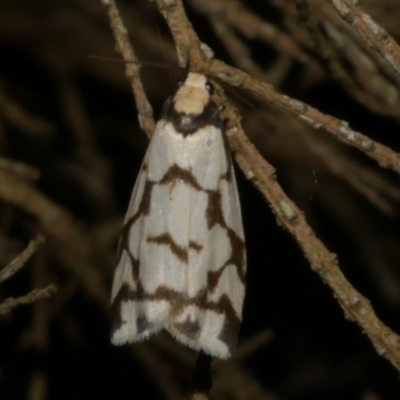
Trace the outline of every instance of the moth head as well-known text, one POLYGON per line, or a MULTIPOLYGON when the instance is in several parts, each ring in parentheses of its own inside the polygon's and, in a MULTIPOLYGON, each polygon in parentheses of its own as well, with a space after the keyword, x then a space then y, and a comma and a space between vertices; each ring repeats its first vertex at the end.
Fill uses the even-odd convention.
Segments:
POLYGON ((209 102, 214 89, 212 85, 208 80, 206 76, 198 73, 189 72, 185 81, 181 84, 174 97, 173 100, 175 111, 180 114, 201 115, 209 102))

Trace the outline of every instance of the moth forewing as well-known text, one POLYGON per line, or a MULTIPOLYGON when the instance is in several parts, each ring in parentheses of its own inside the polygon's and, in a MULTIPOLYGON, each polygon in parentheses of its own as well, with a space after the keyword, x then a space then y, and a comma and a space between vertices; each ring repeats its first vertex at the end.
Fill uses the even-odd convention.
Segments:
POLYGON ((239 201, 231 158, 226 146, 226 138, 218 107, 211 98, 209 84, 205 76, 197 73, 189 73, 186 80, 173 97, 167 100, 155 129, 133 192, 120 241, 112 291, 112 319, 111 342, 118 345, 143 340, 164 328, 178 340, 192 348, 220 358, 229 358, 236 346, 241 319, 245 287, 246 256, 239 201))

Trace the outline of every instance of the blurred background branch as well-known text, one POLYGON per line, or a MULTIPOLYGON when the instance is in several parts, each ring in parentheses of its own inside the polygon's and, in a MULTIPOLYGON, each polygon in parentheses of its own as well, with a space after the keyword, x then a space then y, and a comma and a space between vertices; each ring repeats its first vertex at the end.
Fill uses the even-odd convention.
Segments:
MULTIPOLYGON (((33 303, 39 300, 44 299, 56 293, 57 289, 53 283, 42 289, 35 289, 26 295, 15 298, 9 297, 0 303, 0 315, 8 314, 11 310, 21 305, 33 303)), ((9 279, 23 267, 36 251, 39 246, 45 242, 44 237, 39 234, 36 238, 29 243, 26 249, 22 252, 4 268, 0 270, 0 284, 9 279)))

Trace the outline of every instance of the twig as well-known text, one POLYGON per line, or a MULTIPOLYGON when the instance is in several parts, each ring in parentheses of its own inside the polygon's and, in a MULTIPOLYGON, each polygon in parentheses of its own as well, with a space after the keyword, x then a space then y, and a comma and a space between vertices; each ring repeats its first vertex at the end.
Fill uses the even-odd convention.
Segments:
POLYGON ((109 305, 109 297, 104 284, 95 267, 91 264, 89 259, 93 246, 91 240, 82 228, 81 224, 67 211, 34 188, 25 182, 21 181, 10 175, 0 169, 0 199, 24 210, 35 217, 49 240, 54 239, 51 249, 59 258, 61 262, 85 288, 88 294, 105 308, 109 305))
MULTIPOLYGON (((390 215, 396 215, 396 209, 381 195, 376 191, 374 187, 367 184, 360 179, 360 175, 363 171, 354 161, 341 157, 334 157, 331 147, 314 137, 310 140, 309 135, 302 134, 302 138, 309 143, 308 149, 312 152, 320 156, 321 161, 325 163, 329 170, 347 181, 358 191, 382 211, 390 215), (358 167, 359 174, 348 173, 349 169, 353 170, 358 167)), ((216 33, 224 44, 236 64, 242 69, 247 71, 254 77, 260 80, 264 81, 264 73, 252 59, 248 49, 229 27, 219 18, 211 16, 210 21, 216 33)), ((317 29, 317 24, 311 17, 306 0, 297 0, 296 5, 300 8, 301 14, 306 21, 309 28, 310 33, 314 39, 319 54, 325 54, 331 61, 331 68, 337 71, 338 67, 334 68, 333 65, 339 63, 334 56, 328 57, 329 52, 326 44, 322 36, 317 29)), ((364 90, 360 96, 364 101, 366 98, 364 90)), ((352 82, 346 84, 342 85, 348 89, 352 82)), ((382 103, 379 103, 381 108, 388 109, 388 107, 382 107, 382 103)), ((369 82, 366 78, 364 81, 369 82)))
POLYGON ((265 329, 258 332, 252 337, 240 344, 239 348, 238 348, 233 357, 236 362, 241 362, 247 358, 252 355, 258 350, 263 347, 264 347, 272 341, 275 335, 275 333, 270 329, 265 329))
POLYGON ((186 64, 187 62, 186 57, 189 56, 191 66, 195 66, 200 71, 207 66, 207 60, 205 60, 200 41, 196 33, 187 18, 181 1, 171 0, 157 0, 156 2, 159 10, 166 20, 174 40, 180 63, 186 64))
POLYGON ((186 16, 181 0, 157 0, 158 7, 166 19, 178 49, 190 48, 191 63, 199 71, 218 78, 229 85, 243 89, 256 95, 263 100, 281 107, 296 115, 304 122, 317 129, 321 128, 332 134, 337 139, 358 149, 376 161, 383 167, 392 169, 400 174, 400 155, 387 147, 350 128, 347 122, 322 113, 316 109, 300 101, 276 92, 271 85, 261 82, 244 72, 228 65, 219 60, 208 60, 203 55, 199 40, 186 16))
POLYGON ((48 378, 43 372, 39 371, 33 372, 30 380, 29 387, 27 395, 27 400, 44 400, 48 398, 47 394, 48 392, 48 378))
MULTIPOLYGON (((368 49, 366 49, 364 43, 359 43, 353 39, 351 35, 340 26, 336 26, 327 18, 321 17, 320 24, 323 24, 325 33, 333 43, 335 48, 329 56, 328 60, 333 74, 347 91, 359 102, 375 112, 390 116, 399 120, 400 116, 398 104, 398 91, 394 83, 396 79, 391 81, 380 66, 382 63, 379 54, 373 53, 368 49), (349 62, 352 68, 347 67, 349 62)), ((396 75, 393 70, 390 75, 396 75)))
MULTIPOLYGON (((50 334, 49 329, 54 314, 50 315, 50 302, 35 302, 32 306, 32 314, 30 324, 20 338, 19 341, 21 348, 33 347, 36 351, 45 351, 49 345, 49 338, 50 334)), ((44 284, 52 279, 48 270, 48 252, 43 251, 36 255, 33 261, 32 266, 33 273, 31 286, 35 288, 43 286, 44 284)), ((60 296, 59 291, 56 300, 60 296)), ((51 303, 53 307, 54 300, 51 303)))
POLYGON ((23 251, 12 261, 3 269, 0 272, 0 284, 12 276, 21 269, 36 251, 39 246, 45 242, 44 235, 38 234, 35 239, 31 240, 26 249, 23 251))
POLYGON ((108 183, 110 179, 110 166, 105 158, 100 154, 88 116, 86 112, 85 105, 81 95, 77 88, 68 75, 60 74, 58 81, 60 96, 63 102, 63 109, 70 126, 70 130, 74 135, 75 148, 76 159, 79 160, 79 167, 74 169, 79 170, 77 177, 91 198, 96 198, 98 207, 103 211, 110 207, 112 202, 111 198, 112 196, 108 188, 108 183))
POLYGON ((41 289, 35 289, 26 295, 21 297, 15 298, 10 297, 0 304, 0 315, 4 315, 8 313, 13 309, 21 305, 29 304, 34 302, 48 297, 56 293, 58 288, 53 284, 51 284, 45 288, 41 289))
MULTIPOLYGON (((347 181, 358 191, 372 203, 384 212, 391 215, 396 215, 396 209, 381 195, 376 191, 374 187, 367 184, 360 179, 360 175, 363 171, 362 168, 358 167, 359 174, 349 173, 349 169, 352 170, 358 166, 354 161, 339 155, 335 157, 332 153, 332 148, 316 138, 314 134, 311 139, 309 134, 303 134, 302 136, 309 144, 308 149, 315 154, 319 156, 320 160, 327 166, 329 170, 347 181)), ((224 23, 222 18, 213 17, 211 13, 210 21, 215 31, 229 52, 236 65, 242 69, 247 71, 254 77, 260 80, 264 81, 264 73, 252 59, 249 50, 235 33, 224 23)), ((337 72, 338 68, 333 68, 333 64, 339 64, 335 56, 328 57, 329 52, 326 44, 318 30, 317 25, 311 16, 307 1, 305 0, 297 0, 296 4, 300 10, 303 18, 307 24, 310 32, 316 44, 318 53, 329 58, 332 69, 337 72)), ((366 99, 365 93, 363 90, 361 98, 366 99)), ((351 82, 346 85, 343 83, 344 87, 349 88, 351 82)), ((382 103, 379 103, 381 108, 387 109, 389 107, 382 107, 382 103)), ((299 135, 302 133, 297 129, 299 135)), ((364 81, 369 82, 366 78, 364 81)))
MULTIPOLYGON (((274 168, 264 160, 247 138, 241 128, 235 110, 231 107, 227 107, 226 112, 235 127, 230 132, 230 144, 239 165, 245 174, 265 196, 276 216, 279 224, 284 227, 292 234, 311 264, 312 271, 317 272, 323 281, 330 286, 335 295, 347 318, 357 322, 370 339, 378 353, 388 359, 396 369, 400 370, 400 353, 399 349, 400 337, 393 332, 378 319, 369 301, 358 292, 346 279, 339 268, 336 255, 332 254, 315 235, 307 223, 303 214, 285 194, 276 181, 274 168)), ((383 164, 399 171, 399 156, 389 149, 372 141, 359 133, 353 131, 345 124, 287 96, 276 94, 270 86, 255 80, 247 74, 228 66, 216 59, 208 63, 209 69, 204 70, 234 86, 243 87, 268 99, 273 102, 301 115, 308 123, 320 125, 324 121, 329 130, 346 137, 347 142, 357 144, 362 148, 361 142, 383 164)), ((189 38, 196 37, 183 9, 181 0, 157 0, 157 4, 165 17, 178 47, 184 46, 189 38)), ((201 59, 200 46, 198 42, 191 44, 195 54, 201 59)), ((200 60, 196 67, 203 68, 207 65, 207 60, 200 60)))
POLYGON ((229 53, 235 64, 242 69, 247 71, 254 76, 263 76, 263 72, 261 68, 256 64, 252 58, 251 53, 249 49, 244 43, 226 23, 219 18, 214 17, 210 15, 209 19, 212 26, 216 34, 224 45, 226 49, 229 53))
MULTIPOLYGON (((213 399, 238 399, 277 400, 277 397, 268 392, 265 387, 257 383, 257 378, 247 373, 242 367, 240 363, 254 351, 265 345, 271 335, 265 331, 258 334, 256 334, 248 340, 241 344, 233 356, 232 360, 228 362, 215 359, 212 366, 213 383, 212 396, 213 399), (240 392, 240 397, 237 396, 240 392)), ((193 351, 184 346, 177 343, 173 338, 166 334, 156 335, 152 340, 153 349, 163 352, 168 359, 173 359, 175 365, 180 365, 174 369, 179 369, 186 371, 191 368, 194 360, 193 355, 193 351)), ((154 365, 151 371, 157 371, 157 365, 154 365)), ((135 349, 142 348, 144 344, 135 347, 135 349)), ((170 376, 168 381, 173 381, 170 376)), ((155 380, 160 379, 156 375, 155 380)), ((177 400, 177 396, 172 399, 177 400)))
POLYGON ((376 51, 370 49, 364 41, 353 31, 342 23, 336 11, 327 3, 322 7, 316 7, 314 2, 314 12, 311 13, 308 0, 295 0, 299 13, 316 47, 316 55, 326 60, 332 74, 341 84, 344 89, 359 102, 373 111, 399 119, 400 115, 398 104, 398 91, 395 84, 399 85, 399 76, 376 51), (349 69, 349 63, 353 67, 349 69))
POLYGON ((19 161, 11 160, 4 157, 0 157, 0 168, 12 173, 21 178, 27 181, 33 182, 40 178, 40 172, 38 169, 19 161))
POLYGON ((366 43, 380 53, 396 72, 400 75, 400 48, 394 39, 367 14, 357 5, 358 1, 354 0, 331 0, 332 4, 346 22, 356 31, 357 31, 366 43))
POLYGON ((358 322, 364 333, 369 337, 378 353, 387 359, 400 371, 400 354, 398 346, 400 337, 381 322, 376 315, 368 300, 359 293, 346 279, 339 267, 336 255, 329 252, 322 242, 317 238, 307 223, 303 214, 285 194, 274 177, 274 168, 266 162, 244 135, 240 128, 231 137, 230 143, 236 153, 235 158, 241 168, 263 194, 268 201, 278 220, 279 225, 283 226, 292 234, 310 262, 312 270, 318 273, 322 280, 329 285, 348 319, 358 322))
POLYGON ((197 358, 195 367, 195 371, 193 377, 191 392, 191 400, 209 400, 209 396, 208 394, 212 386, 211 370, 212 357, 200 351, 197 358))
POLYGON ((1 115, 12 124, 19 128, 23 132, 29 135, 44 138, 50 136, 55 132, 55 128, 48 122, 34 115, 32 115, 21 107, 15 100, 10 97, 0 88, 0 115, 1 115))
POLYGON ((333 146, 318 138, 313 135, 307 135, 305 131, 298 128, 297 132, 312 153, 318 156, 321 161, 325 165, 329 172, 337 176, 348 183, 366 199, 378 209, 382 212, 393 217, 397 215, 398 211, 395 204, 400 198, 400 189, 390 184, 383 178, 382 173, 378 174, 373 168, 369 168, 361 163, 348 156, 345 152, 339 151, 333 146))
POLYGON ((312 107, 300 101, 283 94, 276 92, 272 86, 255 79, 248 74, 242 71, 229 66, 218 60, 212 60, 209 64, 208 72, 211 76, 215 76, 232 86, 244 89, 256 95, 261 99, 268 103, 272 103, 288 111, 297 116, 306 123, 316 129, 323 129, 332 135, 340 141, 358 149, 374 160, 378 162, 380 166, 391 169, 400 174, 400 155, 391 149, 350 128, 347 122, 323 113, 312 107))
POLYGON ((187 0, 199 13, 207 14, 210 17, 214 18, 218 21, 228 24, 250 40, 255 39, 263 41, 276 49, 278 53, 286 54, 302 63, 308 61, 308 57, 293 39, 273 25, 265 21, 245 7, 244 3, 236 0, 187 0))
POLYGON ((154 125, 153 111, 145 93, 139 74, 140 66, 138 63, 131 61, 138 61, 129 40, 128 34, 115 3, 111 0, 102 0, 102 3, 107 9, 118 50, 123 57, 126 63, 126 74, 132 86, 133 91, 138 109, 140 125, 147 135, 150 137, 153 133, 155 124, 154 125))

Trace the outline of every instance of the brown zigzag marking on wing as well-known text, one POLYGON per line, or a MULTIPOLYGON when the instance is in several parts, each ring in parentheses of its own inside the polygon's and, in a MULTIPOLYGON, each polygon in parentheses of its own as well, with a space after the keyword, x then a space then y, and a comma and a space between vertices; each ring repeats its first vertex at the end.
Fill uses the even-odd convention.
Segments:
MULTIPOLYGON (((232 264, 236 267, 240 280, 244 285, 245 277, 245 247, 244 240, 237 235, 226 223, 222 208, 222 197, 219 190, 207 190, 201 187, 194 175, 189 171, 174 164, 168 170, 159 182, 146 181, 142 198, 137 211, 127 222, 123 229, 118 251, 117 264, 119 263, 123 248, 127 251, 131 262, 133 279, 137 281, 136 290, 132 290, 127 283, 123 283, 117 295, 112 302, 111 311, 113 323, 112 331, 116 331, 124 322, 121 318, 121 304, 125 301, 168 301, 172 306, 171 314, 179 315, 187 306, 194 305, 205 310, 209 310, 225 315, 224 325, 218 337, 232 349, 236 346, 237 336, 240 325, 240 319, 237 315, 228 296, 224 293, 218 301, 209 301, 207 297, 209 292, 215 290, 225 268, 232 264), (184 294, 162 285, 152 294, 146 293, 140 283, 139 276, 139 260, 135 259, 129 251, 128 240, 131 227, 141 215, 148 215, 150 211, 151 196, 154 185, 159 184, 165 185, 180 180, 198 191, 205 192, 208 196, 208 202, 206 212, 207 225, 210 230, 216 223, 226 230, 231 249, 231 256, 218 271, 208 272, 208 288, 200 291, 196 296, 189 298, 184 294)), ((172 252, 179 259, 187 263, 188 259, 188 249, 176 244, 168 232, 157 236, 148 237, 146 241, 169 246, 172 252)), ((181 331, 185 335, 193 337, 199 330, 198 322, 189 320, 174 325, 176 329, 181 331)), ((230 158, 227 154, 229 164, 226 172, 220 176, 220 180, 232 181, 232 166, 230 158)), ((144 332, 150 324, 144 317, 138 316, 137 324, 144 332)), ((202 245, 194 241, 189 241, 189 248, 199 252, 203 249, 202 245)), ((147 170, 147 165, 143 165, 142 171, 147 170)))
POLYGON ((193 321, 191 320, 190 316, 188 316, 185 321, 181 322, 174 323, 174 327, 184 335, 193 339, 194 341, 199 336, 200 326, 199 322, 197 320, 193 321))
POLYGON ((230 242, 231 252, 230 258, 226 261, 222 267, 215 271, 208 271, 208 286, 211 293, 218 287, 219 281, 224 271, 228 266, 232 265, 236 268, 240 281, 245 285, 245 270, 244 266, 245 262, 244 258, 245 246, 244 242, 231 228, 227 228, 226 231, 230 242))
POLYGON ((199 191, 203 190, 194 175, 189 171, 185 169, 180 167, 177 164, 173 164, 164 175, 158 183, 162 185, 168 184, 173 182, 177 180, 180 180, 192 187, 196 190, 199 191))
POLYGON ((138 208, 136 212, 125 224, 122 230, 120 240, 118 247, 116 266, 119 262, 124 248, 132 258, 132 256, 129 251, 128 238, 129 240, 129 232, 132 226, 141 215, 148 215, 150 212, 151 196, 153 187, 156 183, 149 180, 147 180, 144 188, 142 197, 138 208))
POLYGON ((236 266, 237 270, 240 279, 244 284, 245 280, 245 267, 244 269, 245 262, 245 243, 243 239, 239 237, 233 229, 229 228, 227 230, 228 237, 230 241, 232 253, 230 259, 224 264, 227 265, 232 264, 236 266))
POLYGON ((110 330, 111 334, 119 329, 124 323, 122 319, 122 312, 121 308, 122 302, 126 301, 127 297, 127 291, 130 290, 128 285, 125 282, 120 288, 116 296, 113 300, 110 308, 111 324, 110 330))
POLYGON ((218 224, 222 227, 226 229, 227 227, 223 214, 222 208, 221 195, 219 191, 215 190, 207 190, 206 192, 208 196, 208 202, 206 212, 206 216, 208 228, 211 229, 214 225, 218 224))
POLYGON ((137 283, 135 292, 132 290, 129 285, 125 282, 122 284, 117 294, 112 302, 110 309, 111 322, 111 334, 119 329, 126 321, 122 320, 122 313, 121 309, 122 303, 129 300, 132 293, 135 293, 135 300, 140 301, 144 299, 145 293, 139 279, 137 283))
MULTIPOLYGON (((174 240, 170 234, 167 232, 157 236, 150 236, 146 238, 146 242, 156 243, 156 244, 169 246, 172 253, 179 259, 183 262, 188 263, 188 249, 183 246, 179 246, 174 240)), ((189 249, 192 249, 199 253, 204 247, 198 243, 194 241, 189 241, 189 249)))
POLYGON ((231 168, 228 168, 227 172, 226 172, 220 176, 221 181, 222 180, 226 180, 227 182, 231 182, 232 178, 232 173, 231 168))
POLYGON ((208 271, 208 282, 210 291, 213 292, 217 287, 220 279, 225 268, 229 265, 233 264, 236 268, 239 278, 244 285, 245 281, 245 245, 244 240, 239 237, 234 231, 233 229, 227 226, 223 213, 222 206, 221 195, 219 191, 215 191, 207 190, 208 198, 208 204, 206 212, 208 227, 210 230, 214 225, 218 224, 225 229, 230 243, 231 255, 221 268, 216 271, 208 271))
POLYGON ((128 301, 166 301, 170 303, 173 309, 172 314, 178 315, 183 311, 185 307, 193 305, 198 307, 203 310, 208 310, 225 315, 224 325, 218 337, 231 349, 235 348, 241 320, 237 315, 228 296, 224 293, 218 301, 211 301, 207 299, 207 289, 203 289, 198 292, 196 296, 188 298, 184 293, 179 292, 164 285, 160 285, 154 293, 146 293, 139 283, 136 290, 132 290, 126 282, 121 287, 111 306, 111 311, 113 323, 112 332, 116 331, 122 326, 124 322, 121 317, 121 303, 128 301))
POLYGON ((132 277, 135 282, 139 279, 140 263, 138 259, 134 258, 130 251, 128 251, 128 253, 131 263, 132 273, 132 277))
POLYGON ((173 254, 180 260, 183 262, 187 263, 188 259, 188 252, 187 248, 178 245, 174 240, 171 235, 167 232, 157 236, 148 236, 146 239, 147 242, 152 243, 156 243, 156 244, 168 246, 173 254))
MULTIPOLYGON (((181 179, 196 189, 207 193, 208 197, 208 202, 206 212, 207 223, 210 230, 216 223, 226 230, 230 242, 231 252, 230 258, 225 262, 223 266, 216 271, 208 272, 209 291, 213 292, 217 287, 221 276, 224 270, 228 265, 232 264, 236 267, 238 275, 243 284, 245 280, 244 256, 245 248, 244 240, 239 237, 232 229, 227 226, 223 215, 221 193, 217 190, 205 190, 201 188, 196 179, 190 171, 185 170, 174 163, 158 183, 165 184, 172 182, 177 179, 181 179)), ((145 185, 142 200, 136 213, 128 220, 123 229, 121 238, 117 260, 118 265, 123 248, 127 251, 131 262, 133 279, 137 280, 139 275, 139 261, 135 259, 129 250, 128 241, 129 231, 134 222, 138 219, 140 215, 148 215, 150 211, 151 192, 156 183, 148 180, 145 185)), ((164 233, 158 236, 148 237, 146 241, 169 246, 173 254, 183 262, 188 263, 188 249, 184 247, 177 245, 169 233, 164 233)), ((188 247, 198 252, 202 250, 203 246, 191 240, 188 247)), ((232 177, 227 172, 221 176, 220 179, 227 179, 232 177)), ((231 171, 230 167, 227 171, 231 171)))
POLYGON ((225 310, 225 317, 224 324, 219 336, 219 339, 226 344, 228 348, 234 350, 236 347, 238 338, 238 334, 240 326, 240 319, 236 315, 235 311, 229 298, 226 294, 223 294, 219 300, 219 307, 225 310))
POLYGON ((203 250, 203 246, 200 244, 192 240, 190 240, 189 243, 189 249, 193 249, 195 251, 199 253, 199 252, 203 250))
POLYGON ((212 293, 213 293, 216 288, 217 287, 222 274, 226 267, 225 265, 215 271, 208 271, 207 278, 208 288, 211 294, 212 293))

